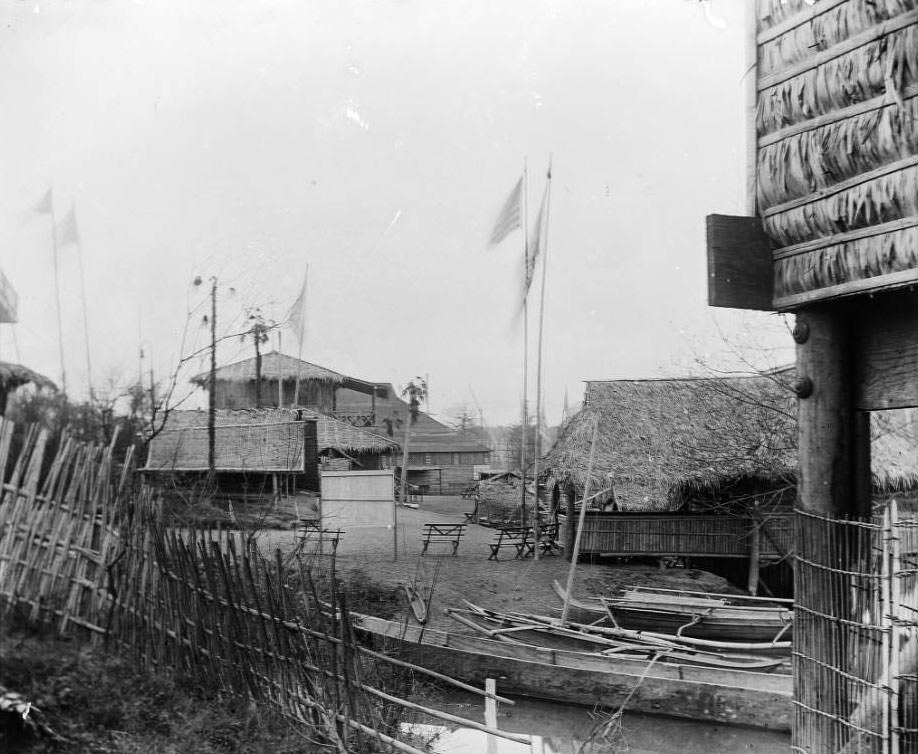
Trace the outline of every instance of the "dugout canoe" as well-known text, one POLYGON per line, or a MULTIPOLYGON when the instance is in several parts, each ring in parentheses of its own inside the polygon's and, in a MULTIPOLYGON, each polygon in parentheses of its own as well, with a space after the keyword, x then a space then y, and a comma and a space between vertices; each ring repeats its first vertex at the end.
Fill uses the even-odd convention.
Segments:
POLYGON ((467 606, 466 610, 446 609, 446 614, 476 632, 494 639, 557 649, 564 649, 645 660, 657 657, 671 663, 763 672, 790 672, 790 643, 758 645, 735 644, 728 642, 708 642, 708 646, 697 644, 700 640, 635 631, 613 627, 582 624, 571 622, 562 625, 558 619, 532 614, 495 611, 464 601, 467 606))
MULTIPOLYGON (((775 642, 791 640, 793 611, 786 601, 775 602, 759 601, 752 605, 739 603, 755 601, 741 595, 708 595, 704 593, 682 593, 666 590, 631 588, 620 597, 605 597, 592 600, 570 600, 571 609, 579 622, 587 623, 605 621, 622 628, 698 638, 742 642, 775 642)), ((563 603, 566 590, 556 580, 553 586, 563 603)))
POLYGON ((487 678, 497 679, 498 693, 520 695, 563 703, 635 711, 645 713, 786 731, 790 730, 792 707, 791 675, 705 667, 655 660, 637 660, 586 652, 530 646, 391 621, 376 617, 351 614, 355 629, 379 651, 394 653, 412 662, 469 683, 482 686, 487 678))

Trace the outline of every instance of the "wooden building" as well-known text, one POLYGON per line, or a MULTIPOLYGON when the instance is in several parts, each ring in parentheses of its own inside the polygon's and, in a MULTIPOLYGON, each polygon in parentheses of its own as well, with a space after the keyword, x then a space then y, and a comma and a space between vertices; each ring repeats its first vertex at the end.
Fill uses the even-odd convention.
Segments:
MULTIPOLYGON (((463 434, 438 421, 424 412, 420 412, 411 433, 408 462, 408 481, 426 494, 458 494, 489 468, 490 449, 474 436, 463 434)), ((372 409, 375 419, 374 431, 389 436, 399 442, 404 442, 405 422, 410 414, 408 404, 400 398, 392 385, 385 385, 385 391, 380 390, 372 405, 366 393, 357 391, 345 386, 337 392, 337 408, 340 415, 364 416, 372 409)))
MULTIPOLYGON (((318 492, 318 472, 320 468, 341 471, 357 470, 366 471, 392 468, 398 444, 386 438, 308 409, 242 409, 217 411, 215 454, 218 477, 222 476, 225 488, 244 483, 249 487, 275 491, 278 487, 284 492, 302 489, 318 492)), ((164 428, 150 443, 145 472, 199 474, 208 471, 208 435, 206 411, 172 411, 164 428)))
MULTIPOLYGON (((301 490, 317 493, 319 489, 318 468, 317 420, 313 417, 302 417, 295 412, 257 411, 221 411, 216 415, 214 453, 217 489, 226 494, 244 490, 260 497, 301 490)), ((157 476, 191 480, 209 472, 209 444, 208 413, 204 411, 172 411, 162 430, 150 442, 144 472, 157 476)))
MULTIPOLYGON (((258 370, 255 356, 217 368, 215 374, 215 399, 217 409, 268 408, 308 408, 333 416, 337 411, 337 391, 344 389, 365 397, 368 416, 352 417, 357 426, 373 427, 376 397, 387 397, 389 386, 376 384, 357 379, 273 350, 261 356, 260 383, 256 378, 258 370)), ((210 372, 205 372, 192 377, 192 382, 207 391, 210 384, 210 372)))

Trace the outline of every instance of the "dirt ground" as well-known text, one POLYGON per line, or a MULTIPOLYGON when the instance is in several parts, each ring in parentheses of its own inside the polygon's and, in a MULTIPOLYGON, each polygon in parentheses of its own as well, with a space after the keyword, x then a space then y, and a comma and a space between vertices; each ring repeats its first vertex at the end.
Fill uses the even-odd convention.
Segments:
MULTIPOLYGON (((338 546, 335 566, 339 574, 355 570, 382 584, 397 586, 403 584, 413 586, 426 598, 430 595, 429 626, 455 630, 462 627, 443 613, 445 607, 463 607, 463 599, 484 607, 556 616, 560 615, 562 604, 552 588, 553 579, 566 584, 570 562, 562 555, 544 556, 537 562, 531 557, 517 561, 509 551, 497 561, 487 559, 490 553, 488 545, 495 537, 495 529, 474 524, 468 526, 456 556, 451 556, 449 544, 432 544, 426 555, 421 555, 423 524, 428 523, 463 522, 463 511, 471 510, 473 502, 457 497, 424 497, 417 509, 400 506, 397 511, 397 559, 392 528, 380 527, 342 526, 345 532, 338 546)), ((724 592, 738 591, 720 577, 700 570, 681 568, 660 569, 657 564, 609 563, 598 564, 578 563, 573 592, 578 597, 609 595, 628 585, 644 585, 724 592)), ((260 535, 260 544, 266 551, 278 547, 286 551, 296 546, 297 534, 293 531, 269 530, 260 535)))

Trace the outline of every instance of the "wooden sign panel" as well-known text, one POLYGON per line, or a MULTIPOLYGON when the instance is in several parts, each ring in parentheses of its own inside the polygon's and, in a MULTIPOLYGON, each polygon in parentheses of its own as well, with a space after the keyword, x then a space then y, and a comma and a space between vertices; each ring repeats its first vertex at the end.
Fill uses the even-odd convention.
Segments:
POLYGON ((790 311, 818 302, 902 288, 918 283, 918 65, 918 12, 913 3, 891 2, 868 3, 861 0, 757 0, 756 11, 755 195, 756 213, 773 245, 773 308, 790 311))

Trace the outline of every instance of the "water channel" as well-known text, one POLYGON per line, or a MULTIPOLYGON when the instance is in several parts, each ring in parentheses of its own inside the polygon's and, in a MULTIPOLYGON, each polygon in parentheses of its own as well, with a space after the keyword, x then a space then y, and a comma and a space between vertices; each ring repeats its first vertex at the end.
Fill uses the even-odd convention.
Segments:
MULTIPOLYGON (((594 712, 588 708, 517 698, 514 706, 500 705, 498 709, 498 727, 504 731, 541 737, 542 748, 504 739, 493 739, 490 743, 486 734, 475 729, 447 726, 436 720, 420 718, 412 727, 421 740, 431 741, 431 750, 439 754, 671 754, 734 754, 738 752, 755 752, 759 754, 786 754, 790 749, 790 734, 745 727, 702 722, 627 712, 618 723, 609 724, 610 714, 594 712), (600 733, 591 747, 582 748, 592 732, 600 733)), ((436 701, 436 708, 472 720, 484 722, 484 706, 480 697, 460 692, 451 692, 436 701)))

